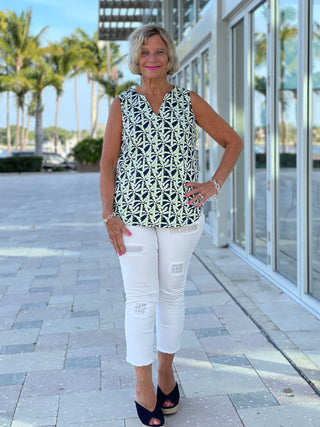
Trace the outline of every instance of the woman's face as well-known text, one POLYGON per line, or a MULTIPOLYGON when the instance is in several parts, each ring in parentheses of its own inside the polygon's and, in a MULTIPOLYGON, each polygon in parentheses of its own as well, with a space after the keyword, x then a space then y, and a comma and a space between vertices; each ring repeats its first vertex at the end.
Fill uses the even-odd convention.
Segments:
POLYGON ((148 38, 145 44, 142 46, 139 63, 140 71, 143 78, 158 78, 163 77, 167 75, 167 69, 169 60, 168 53, 168 49, 166 44, 158 34, 148 38))

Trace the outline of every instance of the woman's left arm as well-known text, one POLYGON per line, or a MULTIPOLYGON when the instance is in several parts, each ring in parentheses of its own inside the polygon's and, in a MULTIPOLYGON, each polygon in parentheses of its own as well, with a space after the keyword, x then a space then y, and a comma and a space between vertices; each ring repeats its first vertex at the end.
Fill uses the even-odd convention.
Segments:
MULTIPOLYGON (((191 103, 197 124, 215 140, 220 145, 225 149, 220 162, 213 176, 217 184, 221 187, 232 171, 243 148, 243 143, 240 137, 225 120, 220 117, 207 102, 194 92, 190 92, 191 103)), ((217 189, 215 184, 210 180, 204 183, 199 183, 191 182, 186 184, 186 187, 194 187, 185 196, 194 196, 189 203, 196 203, 199 207, 209 198, 217 194, 217 189)))

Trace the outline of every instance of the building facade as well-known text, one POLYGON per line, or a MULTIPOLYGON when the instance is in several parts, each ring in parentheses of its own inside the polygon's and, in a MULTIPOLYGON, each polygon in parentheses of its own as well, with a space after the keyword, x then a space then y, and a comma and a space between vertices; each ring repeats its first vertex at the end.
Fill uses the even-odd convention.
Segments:
MULTIPOLYGON (((175 0, 118 2, 100 1, 100 8, 109 4, 135 5, 144 9, 135 9, 136 13, 144 16, 143 22, 159 22, 160 6, 162 24, 168 29, 176 42, 181 66, 179 71, 172 79, 173 83, 196 91, 204 98, 233 126, 243 139, 245 146, 233 173, 224 186, 218 200, 205 203, 206 228, 212 235, 213 244, 221 247, 228 245, 244 259, 316 315, 320 316, 320 0, 175 0)), ((199 129, 198 144, 202 180, 207 180, 215 171, 223 150, 199 129)), ((108 14, 104 13, 104 21, 110 21, 108 14)), ((100 19, 101 32, 106 24, 100 19)), ((116 20, 126 20, 125 15, 116 20)))
MULTIPOLYGON (((163 22, 176 40, 181 66, 179 73, 173 78, 173 82, 196 91, 201 95, 234 127, 244 140, 245 147, 232 176, 224 188, 217 202, 207 202, 206 210, 207 230, 212 234, 213 244, 220 246, 228 244, 240 255, 277 285, 315 313, 320 314, 320 0, 233 0, 191 1, 166 0, 163 9, 163 22)), ((199 149, 202 179, 206 180, 212 175, 221 157, 221 148, 213 141, 199 131, 199 149)))

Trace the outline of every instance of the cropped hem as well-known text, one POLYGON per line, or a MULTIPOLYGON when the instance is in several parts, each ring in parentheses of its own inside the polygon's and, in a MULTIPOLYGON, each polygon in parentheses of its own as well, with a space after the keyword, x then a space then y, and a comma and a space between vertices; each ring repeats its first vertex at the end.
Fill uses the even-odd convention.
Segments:
POLYGON ((176 354, 181 347, 180 344, 175 351, 167 351, 163 350, 158 347, 157 346, 157 350, 161 352, 161 353, 170 354, 176 354))
POLYGON ((136 367, 139 367, 148 366, 152 364, 154 360, 152 358, 151 361, 148 363, 137 363, 130 361, 128 357, 127 356, 126 360, 128 363, 136 367))

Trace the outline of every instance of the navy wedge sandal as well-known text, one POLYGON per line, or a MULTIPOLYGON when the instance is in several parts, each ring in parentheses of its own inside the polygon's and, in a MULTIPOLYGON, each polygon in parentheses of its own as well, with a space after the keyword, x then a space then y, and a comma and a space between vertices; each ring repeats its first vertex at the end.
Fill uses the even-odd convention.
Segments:
POLYGON ((135 401, 138 416, 141 422, 143 427, 148 427, 152 426, 149 423, 152 418, 157 418, 160 422, 160 424, 156 424, 158 427, 165 426, 165 422, 163 412, 158 402, 157 403, 155 408, 154 411, 149 411, 145 408, 135 401))
POLYGON ((161 408, 164 415, 169 415, 174 414, 178 411, 179 407, 179 403, 180 395, 179 390, 177 382, 173 390, 170 394, 166 395, 163 393, 159 386, 157 388, 157 396, 158 402, 161 408), (164 406, 164 404, 168 399, 171 403, 172 402, 173 406, 167 406, 169 407, 164 406))

